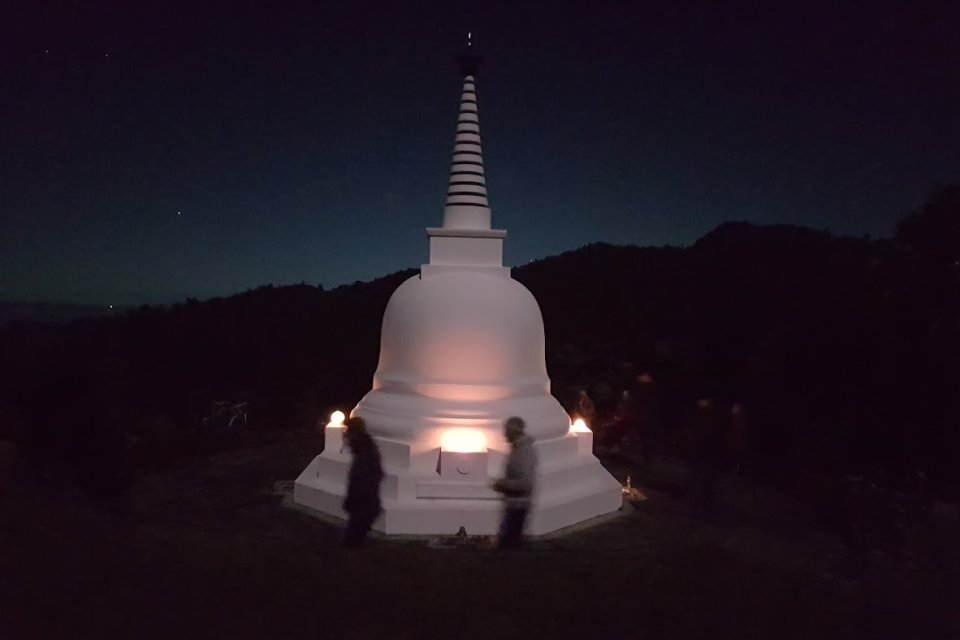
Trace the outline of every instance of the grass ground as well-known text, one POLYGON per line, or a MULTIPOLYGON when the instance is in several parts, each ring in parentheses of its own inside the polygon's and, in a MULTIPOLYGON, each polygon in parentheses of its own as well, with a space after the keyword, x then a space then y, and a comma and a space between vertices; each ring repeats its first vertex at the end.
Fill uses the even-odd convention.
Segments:
POLYGON ((315 452, 320 442, 309 439, 221 455, 141 478, 131 492, 126 513, 115 517, 70 489, 66 480, 22 478, 0 496, 0 638, 421 638, 653 637, 690 638, 960 637, 957 521, 940 517, 924 531, 922 550, 909 565, 872 552, 855 579, 838 579, 834 570, 844 551, 837 537, 818 529, 803 507, 774 492, 730 478, 722 482, 718 504, 706 513, 693 508, 669 487, 682 485, 683 468, 662 466, 649 486, 635 480, 643 476, 627 462, 607 462, 615 476, 631 475, 649 499, 626 507, 627 512, 596 525, 533 542, 527 550, 501 555, 475 543, 449 547, 429 540, 376 539, 362 552, 342 552, 339 527, 283 506, 276 485, 293 479, 315 452))

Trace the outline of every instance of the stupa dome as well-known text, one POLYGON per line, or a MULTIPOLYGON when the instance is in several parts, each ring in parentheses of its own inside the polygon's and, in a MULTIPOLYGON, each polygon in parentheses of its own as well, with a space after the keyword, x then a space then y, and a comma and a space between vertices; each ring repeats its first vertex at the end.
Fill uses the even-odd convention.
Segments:
POLYGON ((450 418, 476 420, 475 427, 492 429, 498 438, 504 418, 522 413, 528 423, 528 432, 536 438, 562 436, 569 428, 569 418, 550 393, 550 383, 545 366, 543 321, 536 299, 522 284, 496 271, 451 270, 422 277, 412 276, 395 291, 386 308, 382 325, 380 359, 371 390, 353 412, 366 418, 372 433, 393 437, 410 436, 428 426, 450 426, 442 423, 450 418))

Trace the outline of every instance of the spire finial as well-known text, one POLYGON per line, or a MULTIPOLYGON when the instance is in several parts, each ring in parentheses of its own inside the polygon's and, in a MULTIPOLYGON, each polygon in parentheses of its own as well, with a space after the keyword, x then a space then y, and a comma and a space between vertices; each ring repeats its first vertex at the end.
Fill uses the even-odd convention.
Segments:
POLYGON ((462 76, 476 76, 483 58, 472 48, 472 31, 468 31, 467 36, 467 45, 464 51, 456 58, 462 76))

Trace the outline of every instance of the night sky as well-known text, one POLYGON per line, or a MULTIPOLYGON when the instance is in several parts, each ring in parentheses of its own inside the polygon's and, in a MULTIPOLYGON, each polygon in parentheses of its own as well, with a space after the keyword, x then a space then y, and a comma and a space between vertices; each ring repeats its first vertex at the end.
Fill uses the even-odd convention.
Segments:
POLYGON ((901 2, 893 11, 875 2, 780 3, 584 2, 571 9, 554 2, 463 2, 155 3, 2 3, 0 22, 0 299, 131 305, 230 294, 267 283, 343 284, 417 266, 428 259, 424 228, 441 222, 461 84, 452 56, 462 49, 468 29, 486 60, 478 81, 480 122, 494 227, 509 229, 504 258, 511 266, 594 242, 687 245, 725 220, 796 224, 851 235, 890 236, 896 220, 926 199, 937 183, 960 182, 960 2, 901 2))

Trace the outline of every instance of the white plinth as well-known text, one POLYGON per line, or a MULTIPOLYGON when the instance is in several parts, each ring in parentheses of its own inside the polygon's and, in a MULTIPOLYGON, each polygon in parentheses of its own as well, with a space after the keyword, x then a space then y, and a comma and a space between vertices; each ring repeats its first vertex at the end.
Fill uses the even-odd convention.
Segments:
MULTIPOLYGON (((384 512, 374 525, 374 529, 389 534, 456 534, 462 525, 470 535, 491 535, 498 530, 501 507, 499 496, 489 488, 489 482, 501 474, 506 448, 506 442, 496 442, 484 452, 449 452, 435 448, 420 450, 408 443, 375 437, 383 459, 385 475, 381 490, 384 512)), ((603 468, 585 444, 592 444, 592 433, 571 433, 560 437, 536 442, 539 460, 537 488, 526 533, 541 535, 620 508, 622 501, 620 484, 603 468)), ((294 488, 294 502, 339 518, 347 517, 341 508, 350 461, 348 448, 341 450, 342 430, 327 428, 325 448, 297 478, 294 488)))

